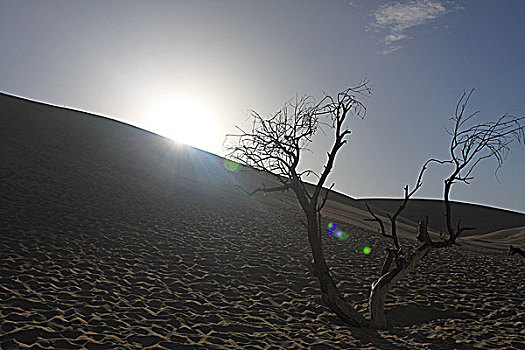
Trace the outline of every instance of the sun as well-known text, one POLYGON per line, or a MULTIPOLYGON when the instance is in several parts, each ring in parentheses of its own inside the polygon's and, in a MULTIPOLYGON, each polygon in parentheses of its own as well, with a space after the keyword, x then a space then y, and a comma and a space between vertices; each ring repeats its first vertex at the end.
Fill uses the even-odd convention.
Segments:
POLYGON ((169 138, 177 142, 182 143, 211 152, 214 152, 218 138, 216 134, 217 124, 215 120, 209 112, 202 106, 186 98, 179 99, 167 99, 150 103, 149 114, 147 121, 147 125, 150 130, 156 133, 169 138))

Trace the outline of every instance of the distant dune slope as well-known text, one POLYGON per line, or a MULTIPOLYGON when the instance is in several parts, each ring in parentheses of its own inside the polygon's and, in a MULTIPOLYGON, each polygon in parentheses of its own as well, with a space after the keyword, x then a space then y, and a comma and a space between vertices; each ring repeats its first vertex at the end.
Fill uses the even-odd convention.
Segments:
POLYGON ((525 226, 505 229, 480 235, 472 235, 465 238, 465 241, 469 244, 475 246, 491 249, 507 250, 511 244, 523 247, 525 242, 525 226))
MULTIPOLYGON (((498 231, 525 226, 525 214, 483 206, 465 203, 456 202, 452 202, 453 214, 454 223, 461 219, 462 226, 475 228, 471 230, 464 233, 465 237, 477 236, 487 234, 498 231)), ((436 232, 446 232, 446 226, 444 206, 442 201, 436 200, 414 199, 409 201, 408 205, 401 215, 401 221, 415 226, 425 215, 429 215, 429 225, 432 230, 436 232)), ((395 212, 402 201, 394 199, 361 199, 357 201, 364 207, 364 203, 367 202, 372 206, 379 209, 378 211, 383 214, 395 212)), ((525 240, 525 236, 512 236, 516 240, 525 240)), ((504 234, 502 233, 493 238, 503 238, 504 234)))
MULTIPOLYGON (((139 184, 143 178, 166 181, 175 176, 194 186, 198 184, 220 188, 227 184, 225 190, 241 187, 249 192, 263 183, 269 185, 277 183, 269 175, 246 168, 238 173, 227 171, 223 165, 224 159, 212 154, 179 144, 142 129, 110 119, 79 111, 56 107, 7 95, 0 93, 0 145, 2 149, 2 166, 16 177, 16 169, 30 167, 34 169, 34 176, 45 171, 56 175, 84 177, 79 171, 88 171, 112 182, 119 177, 114 174, 128 173, 139 184)), ((525 214, 470 204, 453 202, 454 218, 462 220, 463 225, 476 228, 465 233, 465 237, 489 233, 517 227, 525 226, 525 214)), ((425 214, 430 216, 430 228, 436 232, 445 231, 444 211, 441 201, 416 199, 410 201, 398 222, 412 232, 425 214)), ((331 193, 330 198, 336 215, 348 221, 354 220, 362 226, 375 229, 374 223, 365 221, 369 217, 364 205, 364 199, 357 200, 339 193, 331 193)), ((389 199, 369 199, 365 200, 376 209, 378 214, 385 216, 397 209, 401 200, 389 199)), ((274 194, 290 205, 296 204, 292 192, 274 194)), ((521 239, 513 235, 515 242, 521 239)))

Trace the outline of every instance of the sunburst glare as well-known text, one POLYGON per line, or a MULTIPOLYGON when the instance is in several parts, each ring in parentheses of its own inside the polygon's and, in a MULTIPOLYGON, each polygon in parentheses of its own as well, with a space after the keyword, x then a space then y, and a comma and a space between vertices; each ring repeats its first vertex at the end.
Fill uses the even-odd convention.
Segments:
POLYGON ((182 143, 212 152, 214 152, 219 138, 216 134, 217 124, 209 111, 205 107, 186 98, 179 99, 167 99, 150 103, 148 119, 146 123, 148 128, 154 132, 172 139, 177 142, 182 143))

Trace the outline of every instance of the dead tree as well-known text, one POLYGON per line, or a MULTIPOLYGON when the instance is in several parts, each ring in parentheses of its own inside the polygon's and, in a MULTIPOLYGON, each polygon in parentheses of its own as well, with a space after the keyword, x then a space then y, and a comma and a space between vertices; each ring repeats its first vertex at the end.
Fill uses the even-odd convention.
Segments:
MULTIPOLYGON (((333 167, 337 153, 346 142, 345 137, 351 133, 345 125, 351 113, 363 117, 366 111, 364 105, 357 100, 357 96, 370 94, 370 87, 366 81, 357 87, 344 90, 334 97, 327 96, 317 103, 310 97, 297 98, 286 103, 282 109, 266 119, 254 111, 250 112, 254 123, 250 132, 240 129, 240 134, 228 136, 237 140, 227 148, 229 157, 274 175, 280 185, 272 188, 261 187, 250 193, 290 190, 294 192, 306 218, 307 234, 313 257, 313 266, 315 274, 319 280, 324 302, 343 320, 353 326, 365 326, 370 324, 340 293, 326 263, 321 242, 321 211, 326 202, 329 190, 321 196, 324 184, 333 167), (311 170, 300 171, 299 166, 302 152, 308 149, 314 135, 323 126, 333 130, 335 140, 329 152, 322 173, 318 174, 311 170), (312 191, 308 191, 302 178, 307 175, 315 175, 318 179, 312 191)), ((372 285, 369 301, 371 324, 380 328, 387 328, 384 310, 386 296, 396 282, 408 275, 431 250, 460 244, 456 241, 469 228, 461 226, 461 221, 454 222, 449 197, 452 185, 458 182, 469 183, 474 169, 482 160, 494 158, 500 167, 512 141, 524 142, 524 118, 505 115, 495 122, 480 123, 468 126, 478 112, 465 116, 465 109, 472 92, 463 95, 457 105, 451 130, 450 159, 429 159, 421 169, 415 187, 411 192, 406 185, 404 199, 396 212, 389 216, 391 229, 388 233, 382 220, 367 206, 374 220, 379 223, 381 235, 392 241, 392 247, 387 250, 387 255, 379 277, 372 285), (428 232, 428 218, 424 218, 419 225, 417 238, 420 243, 415 249, 410 250, 402 246, 398 238, 396 220, 405 208, 410 199, 422 185, 422 178, 428 166, 433 163, 452 166, 452 173, 444 180, 444 203, 448 237, 435 242, 428 232)))
POLYGON ((289 101, 275 114, 266 119, 254 111, 250 111, 253 122, 251 131, 245 131, 239 128, 240 134, 227 136, 237 141, 227 147, 228 157, 237 160, 255 168, 273 174, 281 186, 274 188, 259 188, 252 192, 270 192, 278 190, 289 189, 293 191, 306 217, 307 236, 313 257, 313 266, 320 283, 323 299, 333 312, 350 325, 362 327, 365 323, 365 318, 343 298, 330 272, 324 256, 321 241, 321 211, 326 202, 329 190, 323 191, 323 187, 333 167, 337 153, 346 142, 346 138, 351 132, 347 126, 348 119, 353 115, 364 117, 367 108, 356 98, 372 93, 369 84, 366 80, 356 87, 346 89, 335 96, 327 95, 317 103, 311 95, 289 101), (314 135, 321 128, 332 130, 335 142, 327 153, 327 159, 322 172, 318 174, 312 170, 299 170, 302 152, 308 149, 314 135), (318 179, 311 192, 307 190, 302 178, 311 174, 318 179))
POLYGON ((496 172, 500 168, 512 142, 525 143, 524 131, 525 127, 524 123, 525 117, 503 116, 496 121, 489 122, 473 123, 474 118, 478 115, 478 111, 467 116, 465 112, 467 104, 473 91, 468 94, 464 93, 456 106, 455 115, 451 118, 453 125, 453 129, 447 131, 451 137, 449 152, 450 158, 445 160, 431 159, 426 162, 421 170, 414 189, 410 192, 408 186, 405 187, 404 200, 394 215, 388 215, 391 226, 391 232, 387 233, 382 219, 367 205, 368 209, 374 220, 379 223, 381 235, 392 240, 392 247, 387 250, 387 254, 380 276, 372 285, 369 301, 369 310, 373 325, 380 328, 384 328, 388 326, 384 311, 385 301, 386 296, 396 282, 408 275, 431 250, 459 245, 458 240, 464 232, 470 229, 461 225, 461 220, 454 220, 449 197, 452 185, 461 182, 467 184, 473 179, 473 171, 482 160, 495 159, 497 163, 496 172), (444 180, 444 190, 443 194, 445 215, 448 237, 436 241, 428 234, 428 216, 419 223, 417 238, 420 242, 418 246, 410 252, 399 243, 396 227, 396 219, 405 208, 410 198, 422 185, 422 176, 430 163, 452 166, 451 174, 444 180), (395 267, 391 268, 392 262, 395 262, 395 267))

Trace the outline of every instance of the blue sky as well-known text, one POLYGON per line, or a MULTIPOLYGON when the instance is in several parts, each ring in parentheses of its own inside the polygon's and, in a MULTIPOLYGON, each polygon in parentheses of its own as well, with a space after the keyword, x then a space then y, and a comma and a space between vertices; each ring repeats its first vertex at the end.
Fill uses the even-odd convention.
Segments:
MULTIPOLYGON (((471 110, 481 110, 481 119, 494 119, 506 113, 522 116, 525 111, 524 87, 525 75, 525 1, 471 1, 377 1, 371 0, 329 1, 4 1, 0 3, 0 91, 50 103, 90 111, 162 133, 220 155, 225 134, 235 132, 235 125, 246 126, 247 110, 254 109, 263 114, 273 113, 289 98, 305 92, 321 98, 323 91, 334 93, 368 78, 374 89, 373 96, 363 99, 369 110, 365 120, 352 119, 349 143, 342 149, 330 180, 336 183, 336 189, 354 197, 398 197, 405 184, 413 184, 424 161, 430 157, 446 157, 449 141, 444 129, 463 91, 476 89, 470 103, 471 110)), ((525 212, 525 149, 516 145, 498 174, 499 182, 493 175, 495 164, 490 162, 480 166, 471 185, 455 184, 451 198, 458 200, 483 204, 525 212)), ((441 198, 445 170, 434 167, 429 170, 417 197, 441 198)), ((303 166, 321 169, 330 140, 319 138, 303 162, 303 166)))

